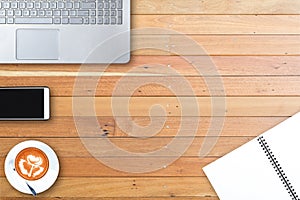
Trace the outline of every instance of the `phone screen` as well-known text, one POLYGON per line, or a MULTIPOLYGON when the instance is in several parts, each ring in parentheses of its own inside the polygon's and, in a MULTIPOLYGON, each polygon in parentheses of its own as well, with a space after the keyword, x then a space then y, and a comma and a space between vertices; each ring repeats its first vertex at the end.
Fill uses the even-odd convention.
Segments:
POLYGON ((44 92, 45 94, 44 88, 0 88, 0 119, 45 119, 45 97, 44 92))

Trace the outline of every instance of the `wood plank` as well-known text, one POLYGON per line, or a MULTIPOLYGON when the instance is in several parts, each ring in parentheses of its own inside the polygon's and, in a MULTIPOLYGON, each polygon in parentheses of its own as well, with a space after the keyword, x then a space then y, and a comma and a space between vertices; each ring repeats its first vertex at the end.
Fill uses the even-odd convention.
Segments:
POLYGON ((152 35, 132 34, 132 50, 140 49, 131 53, 134 55, 208 55, 212 56, 219 55, 225 56, 238 55, 256 56, 254 55, 300 55, 300 35, 222 35, 188 35, 193 40, 187 39, 187 35, 152 35), (200 45, 196 45, 194 42, 198 43, 200 45), (152 50, 145 49, 146 47, 152 50))
POLYGON ((132 13, 135 14, 187 14, 185 15, 194 14, 215 14, 219 15, 224 14, 299 14, 300 1, 295 0, 291 0, 287 4, 285 0, 264 0, 263 2, 259 0, 247 1, 216 0, 202 0, 204 1, 192 0, 179 1, 169 0, 132 0, 132 13))
MULTIPOLYGON (((57 137, 55 138, 64 137, 79 137, 75 124, 73 117, 51 117, 51 119, 47 121, 17 121, 19 122, 11 121, 2 121, 0 124, 0 137, 12 137, 18 138, 29 137, 37 137, 41 138, 48 137, 57 137)), ((101 125, 103 130, 100 130, 96 132, 91 130, 91 132, 87 133, 85 137, 98 137, 103 134, 109 136, 114 136, 115 130, 114 132, 115 124, 114 119, 110 117, 98 117, 99 125, 101 125)), ((81 118, 80 122, 84 123, 88 123, 93 117, 87 117, 85 118, 81 118)))
MULTIPOLYGON (((17 138, 36 137, 40 138, 51 137, 79 137, 73 117, 53 117, 48 121, 44 122, 30 121, 20 121, 16 122, 10 121, 2 121, 0 124, 0 137, 13 137, 17 138)), ((256 136, 285 120, 288 117, 226 117, 221 131, 220 136, 256 136)), ((129 137, 133 127, 132 123, 127 123, 126 130, 121 129, 115 122, 115 120, 125 120, 120 117, 98 117, 97 119, 102 129, 97 131, 88 127, 90 127, 89 123, 93 117, 84 117, 77 119, 81 123, 87 123, 87 132, 85 137, 98 137, 102 135, 105 135, 110 138, 115 137, 129 137)), ((180 117, 168 117, 165 121, 164 127, 160 127, 159 123, 154 124, 154 130, 161 130, 154 137, 174 137, 177 133, 182 120, 180 117)), ((195 136, 206 136, 208 130, 219 131, 218 127, 209 127, 212 119, 209 117, 200 117, 199 121, 198 130, 195 136)), ((129 121, 145 127, 150 124, 150 118, 146 117, 130 117, 129 121)), ((187 136, 192 136, 192 128, 188 128, 184 130, 188 133, 187 136)), ((154 117, 152 121, 165 120, 160 117, 154 117)), ((186 120, 191 122, 195 121, 192 117, 188 117, 192 120, 186 120)))
POLYGON ((106 97, 114 95, 121 96, 127 96, 131 94, 136 97, 149 97, 153 96, 157 97, 162 96, 175 96, 174 92, 169 89, 167 84, 172 85, 172 88, 177 88, 176 96, 216 96, 220 95, 235 96, 300 96, 300 76, 286 76, 280 77, 276 76, 254 77, 200 77, 200 73, 198 77, 179 77, 181 74, 170 73, 170 76, 164 74, 156 76, 113 76, 103 77, 99 80, 99 76, 75 77, 57 76, 53 77, 35 76, 21 77, 23 76, 5 77, 1 77, 0 81, 0 85, 4 86, 24 86, 33 85, 40 86, 47 85, 51 90, 51 97, 66 96, 97 96, 106 97), (186 81, 193 90, 191 93, 182 82, 186 81), (114 93, 116 91, 115 87, 119 87, 122 92, 114 93), (76 91, 80 91, 74 94, 75 83, 77 83, 76 87, 76 91), (96 86, 96 93, 92 92, 96 86), (281 83, 285 81, 285 85, 281 83), (159 85, 160 83, 165 85, 159 85), (223 86, 225 90, 225 94, 223 88, 223 86))
MULTIPOLYGON (((136 197, 138 198, 132 197, 114 197, 110 198, 102 197, 59 197, 60 200, 219 200, 219 198, 215 196, 216 197, 211 197, 208 196, 204 197, 136 197)), ((1 200, 32 200, 32 197, 31 197, 25 196, 27 197, 1 197, 1 200)), ((41 196, 37 197, 42 200, 56 200, 59 198, 55 197, 39 197, 41 196)))
MULTIPOLYGON (((217 159, 215 158, 210 158, 188 157, 184 157, 180 158, 170 165, 165 167, 160 170, 152 172, 146 173, 129 173, 115 170, 103 164, 95 158, 66 158, 60 159, 60 177, 136 177, 185 177, 183 176, 195 177, 206 176, 202 170, 203 167, 217 159)), ((3 166, 5 165, 0 165, 0 177, 5 177, 3 166)), ((0 158, 0 164, 4 163, 4 158, 0 158)), ((137 163, 140 159, 136 159, 137 163)))
MULTIPOLYGON (((175 70, 180 74, 184 76, 199 76, 199 71, 190 63, 201 66, 199 69, 203 76, 211 75, 211 62, 213 62, 215 68, 221 76, 293 76, 300 75, 300 56, 209 56, 188 56, 184 57, 178 56, 132 56, 129 64, 114 64, 107 66, 107 67, 103 76, 124 76, 125 74, 132 75, 131 69, 136 74, 146 75, 149 74, 160 74, 163 67, 167 67, 175 70), (159 63, 160 68, 156 67, 159 63), (185 60, 186 58, 189 62, 185 60)), ((80 70, 81 65, 73 65, 69 64, 65 65, 55 65, 35 64, 3 65, 0 65, 0 74, 3 78, 7 76, 21 76, 26 79, 27 76, 77 76, 76 72, 80 70)), ((95 72, 99 72, 102 65, 83 65, 85 72, 92 72, 91 75, 95 72)), ((9 82, 6 84, 14 84, 9 82)))
MULTIPOLYGON (((286 119, 286 117, 225 117, 224 122, 220 136, 257 136, 265 131, 278 124, 286 119)), ((182 119, 178 117, 168 117, 162 129, 155 137, 175 137, 179 129, 180 124, 182 123, 182 119)), ((209 117, 200 117, 199 121, 198 130, 195 136, 206 136, 209 130, 216 131, 220 131, 219 127, 212 127, 211 123, 213 119, 209 117)), ((128 137, 131 132, 133 124, 128 123, 125 131, 116 125, 114 135, 108 137, 128 137)), ((134 117, 130 119, 137 124, 141 126, 147 126, 150 122, 149 118, 138 117, 134 117)), ((187 136, 192 136, 193 128, 184 130, 188 133, 187 136)), ((195 120, 191 118, 190 120, 184 120, 193 123, 195 120)), ((158 119, 152 118, 153 121, 158 119)), ((155 130, 159 129, 154 126, 155 130)), ((193 127, 192 124, 188 127, 193 127)), ((119 120, 118 117, 114 119, 119 120)))
MULTIPOLYGON (((59 178, 53 187, 43 193, 39 194, 39 197, 91 197, 168 197, 189 197, 196 196, 200 197, 209 196, 216 196, 207 179, 208 178, 202 177, 158 178, 141 178, 135 177, 133 178, 130 177, 126 178, 59 178)), ((0 178, 1 191, 0 196, 3 197, 24 197, 29 196, 20 193, 12 189, 5 178, 0 178)))
POLYGON ((132 52, 132 55, 203 55, 210 55, 212 56, 217 55, 221 56, 238 55, 248 56, 263 55, 275 55, 279 56, 286 55, 300 55, 300 35, 233 35, 158 35, 145 35, 141 33, 132 33, 132 50, 141 49, 132 52))
MULTIPOLYGON (((181 101, 184 102, 184 110, 186 114, 181 113, 183 108, 176 97, 131 97, 128 106, 124 103, 112 103, 112 98, 108 97, 97 97, 93 98, 87 97, 53 97, 51 100, 51 116, 73 116, 73 112, 75 116, 94 116, 96 111, 96 116, 128 116, 126 107, 130 113, 129 116, 149 116, 149 110, 154 105, 160 105, 165 111, 167 116, 194 116, 195 110, 194 101, 196 101, 198 105, 201 116, 218 116, 222 114, 211 113, 212 100, 218 104, 213 107, 219 111, 224 108, 224 103, 226 103, 226 116, 290 116, 300 110, 300 97, 218 97, 211 98, 209 97, 181 97, 181 101), (111 109, 114 108, 114 112, 119 112, 113 114, 111 109), (91 107, 91 106, 95 106, 95 110, 91 107), (72 106, 74 103, 74 112, 72 106)), ((114 102, 124 102, 129 99, 125 97, 113 97, 114 102)), ((155 112, 150 115, 153 116, 165 116, 160 112, 155 112)))
MULTIPOLYGON (((94 156, 100 156, 104 153, 107 155, 115 155, 111 157, 106 158, 118 159, 118 163, 122 161, 121 157, 117 157, 116 149, 113 149, 109 143, 99 145, 98 141, 106 141, 101 138, 38 138, 32 137, 34 138, 0 138, 1 145, 0 150, 0 157, 5 157, 11 148, 20 142, 32 139, 38 140, 46 143, 53 148, 56 152, 59 158, 63 159, 67 157, 78 158, 87 157, 91 157, 91 155, 82 143, 82 141, 90 144, 91 148, 90 150, 94 152, 94 156)), ((195 157, 199 156, 199 151, 204 141, 205 137, 198 137, 194 138, 187 137, 174 139, 174 137, 159 137, 155 138, 142 139, 138 138, 110 138, 109 141, 119 147, 130 152, 148 153, 163 148, 172 141, 174 145, 178 143, 178 147, 183 144, 188 145, 191 140, 192 142, 189 148, 182 156, 186 157, 195 157)), ((253 139, 253 137, 210 137, 209 139, 213 141, 217 140, 217 142, 207 156, 214 157, 220 157, 253 139)), ((171 151, 163 151, 160 156, 154 157, 156 158, 166 159, 164 157, 178 156, 178 149, 171 151)))
MULTIPOLYGON (((133 28, 147 28, 151 27, 169 29, 177 31, 186 34, 300 34, 300 15, 134 15, 132 18, 132 24, 133 28)), ((151 33, 155 35, 155 32, 151 33)))

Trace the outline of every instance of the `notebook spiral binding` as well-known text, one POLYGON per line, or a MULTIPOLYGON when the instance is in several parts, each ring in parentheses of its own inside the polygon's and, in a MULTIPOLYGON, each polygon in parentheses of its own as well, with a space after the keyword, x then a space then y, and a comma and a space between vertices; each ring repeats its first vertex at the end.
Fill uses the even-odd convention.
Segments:
POLYGON ((297 195, 295 190, 289 180, 284 171, 277 160, 272 151, 270 147, 266 141, 263 136, 261 136, 257 138, 258 141, 265 153, 268 159, 272 165, 280 179, 284 186, 288 192, 292 200, 300 200, 299 196, 297 195))

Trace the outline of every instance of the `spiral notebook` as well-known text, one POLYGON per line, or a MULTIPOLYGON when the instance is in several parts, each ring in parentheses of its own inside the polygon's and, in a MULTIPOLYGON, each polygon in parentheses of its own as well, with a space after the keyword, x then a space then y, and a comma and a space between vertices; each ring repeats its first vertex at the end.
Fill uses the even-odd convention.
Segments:
POLYGON ((221 200, 300 200, 300 117, 300 113, 297 114, 264 133, 237 149, 203 168, 204 171, 215 190, 221 200))

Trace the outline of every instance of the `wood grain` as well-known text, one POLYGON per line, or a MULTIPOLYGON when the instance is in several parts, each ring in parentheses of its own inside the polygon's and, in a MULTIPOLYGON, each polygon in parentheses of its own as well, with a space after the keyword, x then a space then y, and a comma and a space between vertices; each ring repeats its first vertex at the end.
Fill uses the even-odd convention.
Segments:
MULTIPOLYGON (((60 200, 168 200, 171 198, 167 197, 136 197, 138 198, 132 197, 114 197, 110 198, 102 197, 59 197, 60 200)), ((174 200, 218 200, 218 197, 208 197, 210 196, 202 197, 176 197, 172 196, 171 199, 174 200)), ((22 196, 24 197, 2 197, 2 200, 32 200, 32 197, 22 196)), ((56 200, 59 198, 55 197, 40 197, 39 195, 39 199, 44 200, 56 200)))
POLYGON ((275 55, 279 56, 284 55, 300 55, 300 35, 266 35, 268 36, 257 35, 191 35, 188 40, 186 35, 145 35, 139 34, 135 35, 133 34, 132 50, 140 49, 131 53, 134 55, 208 55, 212 56, 217 55, 225 55, 229 56, 238 55, 250 55, 254 56, 259 55, 275 55), (146 47, 152 50, 145 49, 146 47))
MULTIPOLYGON (((300 15, 140 15, 132 20, 132 26, 137 29, 150 27, 155 28, 169 29, 177 31, 186 34, 300 34, 300 15)), ((155 32, 151 32, 151 34, 155 34, 155 32)))
MULTIPOLYGON (((79 197, 145 197, 149 196, 154 197, 191 197, 196 196, 200 197, 209 196, 215 196, 215 194, 205 177, 201 177, 159 178, 142 178, 136 177, 132 178, 128 177, 129 178, 59 178, 53 187, 47 191, 39 195, 39 197, 79 197)), ((0 178, 1 193, 0 194, 3 197, 22 197, 26 195, 20 193, 15 190, 12 190, 11 186, 8 184, 5 178, 0 178)))
MULTIPOLYGON (((56 76, 76 76, 78 71, 89 73, 89 75, 95 75, 94 72, 98 72, 102 70, 106 72, 102 76, 122 76, 126 75, 139 74, 143 75, 160 74, 162 70, 165 71, 164 67, 170 68, 175 70, 180 74, 184 76, 199 76, 199 71, 202 76, 207 76, 212 74, 212 69, 216 69, 221 76, 293 76, 300 75, 300 56, 217 56, 187 56, 183 57, 179 56, 136 56, 132 55, 130 63, 123 65, 113 64, 106 66, 106 69, 101 68, 102 65, 83 65, 83 69, 80 65, 47 65, 43 64, 39 65, 35 64, 17 65, 0 65, 1 80, 5 77, 7 82, 1 84, 12 84, 7 77, 22 76, 26 80, 28 76, 40 76, 45 77, 50 76, 54 78, 56 76), (158 64, 160 68, 157 67, 158 64)), ((22 82, 16 80, 17 84, 21 84, 22 82)))
POLYGON ((300 14, 299 12, 300 3, 296 0, 292 0, 288 3, 284 0, 264 0, 263 2, 259 0, 247 1, 216 0, 204 0, 202 1, 194 0, 176 1, 172 0, 132 0, 132 12, 135 14, 183 14, 187 15, 192 14, 212 14, 216 15, 231 14, 288 14, 300 14))
MULTIPOLYGON (((300 110, 300 0, 262 0, 243 1, 221 0, 132 0, 132 53, 131 62, 124 65, 86 65, 74 64, 70 65, 4 64, 0 65, 0 87, 11 86, 46 85, 51 87, 51 119, 45 122, 35 121, 0 121, 0 200, 29 200, 33 197, 19 193, 10 186, 5 177, 3 168, 5 157, 10 149, 19 142, 34 139, 42 141, 53 147, 60 159, 61 169, 58 180, 50 190, 38 195, 43 200, 174 200, 219 200, 201 168, 242 145, 300 110), (109 144, 103 145, 100 152, 97 141, 107 140, 123 149, 132 152, 149 152, 163 148, 174 139, 182 121, 190 121, 185 129, 185 137, 177 137, 174 142, 177 146, 187 143, 193 136, 193 121, 199 118, 198 129, 190 146, 179 159, 167 166, 162 166, 160 170, 139 174, 118 171, 101 163, 88 152, 83 143, 94 144, 91 148, 98 157, 102 151, 109 159, 116 158, 115 150, 109 144), (189 113, 181 119, 182 106, 170 90, 171 83, 182 83, 178 75, 182 75, 191 85, 195 92, 196 100, 199 105, 200 114, 194 115, 195 108, 191 103, 194 98, 184 90, 176 93, 177 97, 183 97, 188 106, 184 107, 189 113), (163 113, 151 113, 154 126, 150 129, 157 132, 150 138, 133 138, 134 123, 144 127, 151 124, 149 111, 156 103, 166 110, 166 121, 162 123, 164 119, 163 113), (226 117, 223 125, 210 127, 211 119, 223 119, 219 115, 211 113, 212 95, 214 100, 226 100, 226 117), (115 100, 123 100, 130 95, 129 108, 130 114, 112 112, 112 107, 118 111, 127 106, 123 103, 111 104, 114 88, 125 75, 130 80, 121 86, 123 92, 114 97, 115 100), (98 78, 101 70, 105 71, 97 87, 95 100, 96 120, 92 111, 85 112, 89 105, 94 105, 89 97, 95 95, 87 84, 98 78), (148 84, 138 87, 131 95, 129 87, 136 81, 144 83, 158 77, 167 80, 167 88, 154 84, 148 84), (83 104, 76 108, 82 117, 76 116, 76 121, 86 125, 84 133, 78 133, 72 110, 73 100, 83 104), (200 159, 199 151, 206 139, 215 140, 216 144, 206 157, 200 159), (220 87, 207 87, 207 81, 214 84, 217 76, 222 78, 224 90, 220 87), (79 92, 73 93, 75 80, 78 75, 83 79, 79 92), (220 137, 206 137, 208 130, 218 133, 220 137), (167 74, 171 69, 176 70, 177 74, 167 74), (100 125, 94 128, 94 122, 100 125), (145 31, 146 26, 152 28, 145 31)), ((114 161, 118 163, 128 163, 136 167, 142 167, 145 158, 123 156, 114 161)), ((161 156, 151 157, 159 161, 174 156, 175 149, 168 146, 161 156)), ((221 105, 214 105, 217 110, 223 109, 221 105)), ((176 88, 185 89, 177 84, 176 88)))
MULTIPOLYGON (((7 121, 2 121, 0 124, 0 137, 5 137, 9 138, 13 137, 20 138, 35 137, 44 138, 55 137, 53 138, 79 137, 75 124, 74 117, 52 117, 49 121, 43 122, 29 121, 19 121, 17 127, 15 122, 7 121)), ((220 130, 220 136, 256 136, 274 126, 280 122, 285 120, 288 117, 226 117, 221 131, 219 127, 211 127, 210 125, 212 118, 208 117, 200 117, 196 136, 206 136, 209 130, 217 131, 220 130)), ((128 119, 131 123, 126 124, 126 131, 122 126, 122 129, 117 125, 115 121, 125 120, 120 117, 97 117, 98 122, 101 129, 97 131, 93 129, 88 129, 89 131, 85 134, 80 134, 86 137, 97 137, 105 135, 105 136, 110 138, 117 137, 129 137, 134 123, 146 127, 150 122, 150 118, 146 117, 131 117, 128 119)), ((155 130, 160 130, 154 137, 174 137, 177 133, 179 129, 179 125, 181 124, 181 117, 168 117, 165 121, 165 125, 161 128, 158 123, 153 125, 155 130)), ((84 117, 80 118, 77 118, 78 122, 87 124, 87 129, 90 121, 92 121, 93 117, 84 117)), ((184 130, 187 132, 186 136, 192 136, 192 128, 188 128, 184 130)), ((161 120, 165 120, 161 117, 153 117, 153 121, 161 120)), ((192 123, 195 120, 191 117, 188 117, 192 123)))
MULTIPOLYGON (((223 116, 226 112, 226 116, 291 116, 300 110, 300 97, 271 97, 216 97, 212 98, 208 97, 181 97, 181 102, 184 103, 184 109, 180 103, 176 97, 131 97, 129 104, 121 103, 111 103, 112 98, 108 97, 97 97, 93 98, 89 97, 55 97, 51 98, 52 116, 95 116, 93 115, 102 116, 149 116, 149 110, 154 105, 159 105, 166 111, 166 116, 194 116, 195 110, 194 105, 198 104, 199 112, 203 116, 223 116), (213 102, 219 102, 213 107, 220 113, 224 107, 224 103, 226 103, 226 107, 225 113, 218 114, 212 113, 211 107, 212 105, 212 100, 215 100, 213 102), (184 115, 181 113, 182 109, 186 112, 184 115), (114 108, 114 115, 112 112, 112 108, 114 108), (72 105, 74 105, 74 111, 72 106, 72 105)), ((128 97, 114 97, 114 102, 121 101, 127 101, 128 97)), ((165 116, 160 112, 155 112, 150 115, 153 116, 165 116)))
MULTIPOLYGON (((92 157, 88 158, 71 158, 67 157, 60 160, 60 177, 115 177, 125 177, 129 176, 136 177, 194 177, 203 177, 205 176, 202 168, 217 159, 215 158, 210 158, 188 157, 184 157, 180 158, 173 163, 167 166, 162 166, 162 169, 153 172, 145 173, 132 173, 115 170, 103 164, 98 160, 92 157)), ((5 177, 2 164, 0 167, 0 177, 5 177)), ((4 158, 0 158, 0 163, 4 162, 4 158)), ((136 159, 136 162, 140 162, 143 159, 136 159)))
POLYGON ((100 75, 79 77, 69 76, 56 76, 52 77, 32 76, 23 77, 19 76, 7 77, 1 77, 0 81, 0 85, 4 86, 23 86, 32 85, 41 86, 46 85, 50 88, 52 97, 83 96, 96 96, 100 97, 119 96, 148 97, 155 96, 155 97, 182 96, 225 96, 257 96, 300 96, 300 76, 287 76, 279 77, 275 76, 255 77, 216 77, 201 77, 197 76, 193 77, 179 77, 182 75, 171 72, 169 76, 165 75, 133 76, 107 76, 101 77, 100 75), (184 80, 193 91, 187 90, 183 82, 184 80), (169 85, 176 89, 176 93, 169 88, 169 85), (283 81, 287 84, 282 84, 283 81), (76 92, 73 88, 76 87, 76 92))
MULTIPOLYGON (((83 142, 89 144, 90 150, 94 152, 94 156, 98 157, 104 154, 108 155, 112 155, 112 153, 116 152, 109 143, 105 143, 106 139, 104 138, 36 138, 0 138, 1 145, 0 150, 0 157, 5 157, 11 148, 22 141, 33 139, 41 141, 46 143, 53 148, 61 159, 68 158, 74 158, 91 157, 91 155, 82 143, 83 142), (102 142, 100 147, 100 142, 102 142)), ((173 141, 174 137, 165 137, 163 138, 159 137, 157 138, 142 139, 128 138, 110 138, 109 141, 119 147, 130 152, 148 153, 163 148, 171 142, 171 141, 179 146, 182 144, 187 144, 192 141, 191 145, 186 152, 184 152, 183 156, 194 157, 198 157, 200 148, 204 141, 205 137, 187 138, 189 137, 177 138, 173 141)), ((254 137, 221 137, 219 138, 213 137, 207 139, 215 140, 218 139, 216 144, 207 156, 219 157, 231 151, 252 139, 254 137)), ((182 149, 174 149, 174 151, 163 151, 158 158, 165 159, 164 157, 173 157, 180 153, 182 149)), ((116 155, 108 158, 117 159, 120 163, 122 160, 116 155)))

